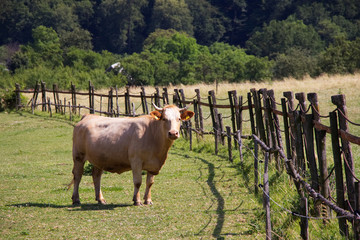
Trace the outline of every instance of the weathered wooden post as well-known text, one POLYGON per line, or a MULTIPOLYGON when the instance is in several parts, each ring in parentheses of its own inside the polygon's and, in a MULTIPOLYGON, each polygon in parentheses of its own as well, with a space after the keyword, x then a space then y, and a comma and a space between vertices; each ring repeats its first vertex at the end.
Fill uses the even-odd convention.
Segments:
MULTIPOLYGON (((345 204, 344 188, 343 181, 342 162, 341 159, 341 152, 339 142, 339 133, 338 128, 337 113, 335 112, 330 112, 330 119, 331 137, 333 154, 335 170, 336 188, 336 193, 337 205, 341 208, 346 209, 345 204)), ((347 239, 349 235, 347 223, 345 218, 338 218, 339 224, 340 233, 346 237, 347 239)))
POLYGON ((76 113, 76 107, 77 103, 76 96, 76 88, 74 84, 72 82, 71 84, 72 100, 72 110, 75 115, 76 113))
POLYGON ((108 116, 114 117, 113 116, 113 88, 111 87, 109 91, 108 98, 108 116))
POLYGON ((231 127, 227 126, 226 127, 226 132, 227 136, 228 148, 229 161, 232 163, 233 162, 232 149, 232 142, 231 131, 231 127))
POLYGON ((218 144, 219 132, 218 117, 217 109, 213 107, 216 103, 215 95, 213 90, 212 90, 208 92, 209 94, 208 98, 210 110, 210 112, 212 120, 214 133, 215 143, 215 153, 217 156, 218 152, 218 144))
POLYGON ((287 159, 292 159, 292 153, 290 139, 289 122, 287 109, 286 104, 286 99, 284 98, 282 98, 281 101, 283 117, 284 127, 285 142, 286 146, 287 159))
POLYGON ((288 110, 287 110, 289 118, 290 128, 290 133, 291 139, 290 137, 291 154, 291 158, 295 166, 297 166, 296 159, 295 137, 295 128, 294 110, 294 96, 293 92, 289 91, 288 92, 284 92, 283 95, 287 100, 288 102, 287 106, 288 110))
POLYGON ((265 158, 264 165, 263 187, 264 187, 263 192, 264 190, 263 197, 263 204, 266 214, 266 239, 272 240, 270 239, 272 239, 271 235, 272 233, 270 209, 270 200, 269 181, 268 170, 269 156, 269 152, 265 151, 264 154, 265 158))
MULTIPOLYGON (((265 110, 266 108, 265 114, 267 115, 268 127, 269 130, 268 131, 270 134, 270 141, 268 141, 272 144, 268 147, 270 147, 275 149, 279 147, 278 146, 276 136, 274 123, 272 113, 270 98, 268 97, 265 101, 265 110)), ((278 171, 281 171, 281 167, 280 160, 278 153, 275 154, 276 166, 276 167, 278 171)))
POLYGON ((147 103, 145 91, 144 87, 141 87, 141 91, 142 103, 143 113, 145 114, 149 114, 148 106, 147 103))
POLYGON ((57 90, 57 86, 54 82, 53 87, 53 93, 55 108, 55 112, 58 113, 58 107, 56 95, 57 90))
POLYGON ((155 100, 155 104, 158 106, 160 106, 160 95, 159 88, 157 87, 155 87, 155 92, 154 96, 155 100))
MULTIPOLYGON (((236 95, 236 90, 231 90, 233 91, 228 91, 228 95, 230 107, 231 113, 232 130, 233 133, 234 131, 234 134, 237 130, 236 118, 235 111, 234 100, 233 96, 236 95)), ((237 145, 236 139, 235 138, 234 140, 235 148, 237 145)))
POLYGON ((249 114, 251 126, 251 130, 252 134, 256 134, 255 122, 254 120, 253 107, 251 95, 251 92, 248 92, 247 95, 248 102, 249 114))
MULTIPOLYGON (((306 114, 305 117, 305 122, 303 122, 304 136, 305 134, 306 144, 306 153, 308 165, 310 169, 311 181, 311 187, 317 192, 319 192, 320 188, 319 187, 319 180, 316 161, 315 156, 314 142, 313 129, 313 118, 312 114, 306 114)), ((316 209, 318 216, 320 213, 320 209, 316 209)))
MULTIPOLYGON (((327 199, 329 199, 330 195, 329 181, 328 176, 327 164, 326 155, 326 130, 319 130, 315 128, 315 138, 316 142, 317 154, 319 166, 320 175, 319 179, 320 191, 323 196, 327 199)), ((320 117, 320 113, 317 95, 316 93, 308 93, 307 97, 311 105, 313 121, 319 123, 321 122, 320 117)), ((326 218, 331 215, 330 208, 326 205, 322 205, 326 210, 326 218)), ((322 213, 325 214, 324 210, 322 213)))
POLYGON ((32 101, 35 109, 37 106, 36 104, 38 95, 39 87, 40 87, 38 81, 36 81, 36 83, 34 87, 34 91, 32 99, 35 101, 32 101))
POLYGON ((302 172, 302 176, 304 176, 306 169, 306 165, 304 153, 303 135, 302 132, 302 119, 305 115, 306 108, 305 99, 305 95, 302 91, 301 93, 297 93, 296 92, 295 97, 299 102, 300 110, 294 112, 295 128, 295 141, 296 149, 297 161, 298 165, 301 170, 300 172, 302 172))
POLYGON ((224 141, 225 136, 223 135, 224 129, 222 114, 220 113, 218 113, 218 132, 222 146, 223 145, 225 144, 225 139, 224 141))
POLYGON ((126 90, 124 95, 126 96, 124 96, 125 100, 124 98, 125 102, 125 113, 126 115, 130 115, 131 114, 130 99, 129 86, 126 86, 126 90))
MULTIPOLYGON (((356 203, 356 207, 355 212, 359 213, 360 211, 360 182, 355 182, 355 187, 356 203)), ((360 221, 358 220, 354 220, 354 235, 356 240, 360 240, 360 221)))
POLYGON ((306 218, 308 216, 308 200, 306 197, 302 197, 300 201, 300 203, 301 215, 306 216, 301 218, 300 222, 301 230, 301 235, 302 239, 307 240, 309 239, 309 226, 308 219, 306 218))
MULTIPOLYGON (((350 143, 346 139, 341 138, 342 151, 345 164, 345 171, 347 187, 347 192, 350 204, 353 210, 356 208, 355 195, 355 181, 353 175, 355 167, 350 143)), ((336 95, 331 97, 332 103, 336 105, 338 110, 338 114, 339 126, 340 131, 348 132, 347 113, 347 109, 346 104, 345 95, 336 95)))
POLYGON ((48 111, 50 115, 51 118, 52 116, 51 102, 50 97, 48 97, 48 102, 47 100, 48 107, 48 111))
POLYGON ((20 90, 20 86, 17 82, 15 85, 16 104, 16 110, 19 110, 20 109, 21 101, 20 90))
MULTIPOLYGON (((261 108, 260 93, 263 97, 264 115, 264 119, 265 125, 264 125, 266 133, 266 137, 263 141, 268 145, 266 146, 272 147, 272 140, 271 136, 270 123, 268 118, 269 116, 269 110, 266 105, 266 102, 268 98, 267 91, 266 87, 261 89, 260 88, 258 92, 259 94, 259 105, 261 108)), ((272 155, 273 154, 269 154, 269 158, 271 159, 272 155)))
POLYGON ((46 86, 45 82, 41 81, 41 85, 42 99, 42 111, 46 111, 47 109, 46 104, 47 106, 46 101, 46 86))
POLYGON ((261 140, 265 142, 266 142, 266 136, 265 129, 263 121, 263 117, 261 107, 261 102, 259 97, 259 93, 254 88, 250 90, 252 94, 255 108, 255 115, 257 130, 257 134, 259 134, 261 140))
POLYGON ((201 130, 202 133, 204 131, 203 124, 203 117, 201 105, 201 100, 200 91, 199 89, 195 89, 196 95, 198 106, 199 123, 199 127, 201 130))
POLYGON ((168 88, 167 90, 166 86, 164 89, 163 87, 163 105, 169 105, 168 88))
POLYGON ((89 110, 90 114, 93 114, 94 113, 93 102, 93 98, 94 100, 93 95, 93 90, 94 92, 93 85, 92 87, 90 80, 89 82, 89 110))
MULTIPOLYGON (((255 193, 257 196, 259 191, 258 189, 259 183, 258 162, 259 164, 258 157, 258 148, 259 150, 258 142, 253 140, 254 146, 254 187, 255 193)), ((255 135, 254 133, 253 135, 255 135)))
POLYGON ((120 109, 119 110, 118 96, 118 88, 116 84, 115 88, 116 94, 116 116, 119 117, 119 113, 120 109))

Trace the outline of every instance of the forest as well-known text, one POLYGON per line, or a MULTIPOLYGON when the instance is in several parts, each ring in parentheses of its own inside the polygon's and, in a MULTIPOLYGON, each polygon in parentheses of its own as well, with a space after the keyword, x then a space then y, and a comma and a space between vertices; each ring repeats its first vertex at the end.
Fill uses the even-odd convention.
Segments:
POLYGON ((290 77, 301 79, 306 76, 316 77, 322 74, 343 74, 354 73, 360 69, 360 1, 356 0, 225 0, 148 0, 1 0, 0 5, 0 89, 13 88, 15 81, 23 87, 32 88, 37 81, 44 81, 48 84, 58 83, 60 88, 69 88, 71 82, 82 88, 86 87, 89 80, 97 87, 133 85, 159 85, 225 82, 260 81, 279 80, 290 77), (111 64, 118 63, 117 68, 110 69, 111 64))

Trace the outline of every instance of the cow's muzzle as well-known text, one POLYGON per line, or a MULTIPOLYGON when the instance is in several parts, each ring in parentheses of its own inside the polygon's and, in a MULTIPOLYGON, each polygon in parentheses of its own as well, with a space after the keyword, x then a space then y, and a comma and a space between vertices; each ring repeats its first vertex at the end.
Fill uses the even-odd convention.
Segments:
POLYGON ((168 136, 171 140, 175 140, 179 138, 179 132, 175 130, 171 130, 168 132, 168 136))

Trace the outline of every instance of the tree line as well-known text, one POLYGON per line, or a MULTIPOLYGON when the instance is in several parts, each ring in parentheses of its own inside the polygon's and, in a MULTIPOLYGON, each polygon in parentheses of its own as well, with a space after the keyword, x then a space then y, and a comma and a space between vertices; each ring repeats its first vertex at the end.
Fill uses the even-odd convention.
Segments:
POLYGON ((240 82, 247 80, 255 81, 277 79, 288 77, 302 78, 307 75, 316 76, 322 73, 352 73, 360 69, 360 2, 356 0, 321 0, 317 1, 281 0, 232 0, 228 1, 210 0, 193 1, 189 0, 79 0, 75 1, 55 0, 5 0, 0 2, 0 54, 1 74, 0 87, 4 89, 16 81, 27 87, 33 86, 36 80, 56 81, 63 87, 67 87, 73 82, 83 87, 89 79, 99 87, 117 84, 119 86, 127 84, 144 85, 190 84, 198 82, 210 83, 216 81, 240 82), (105 73, 105 69, 115 62, 120 62, 122 68, 105 73))

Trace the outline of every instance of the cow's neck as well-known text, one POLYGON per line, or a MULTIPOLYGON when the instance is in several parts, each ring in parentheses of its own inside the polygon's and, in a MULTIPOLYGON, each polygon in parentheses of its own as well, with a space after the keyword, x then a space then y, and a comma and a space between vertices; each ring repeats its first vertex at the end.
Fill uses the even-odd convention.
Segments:
POLYGON ((159 148, 158 147, 159 152, 159 156, 161 161, 165 162, 168 152, 174 141, 175 140, 170 140, 168 137, 168 133, 164 131, 163 122, 158 120, 156 120, 151 122, 153 123, 149 125, 153 126, 152 127, 152 131, 151 131, 154 137, 154 141, 156 141, 159 148))

